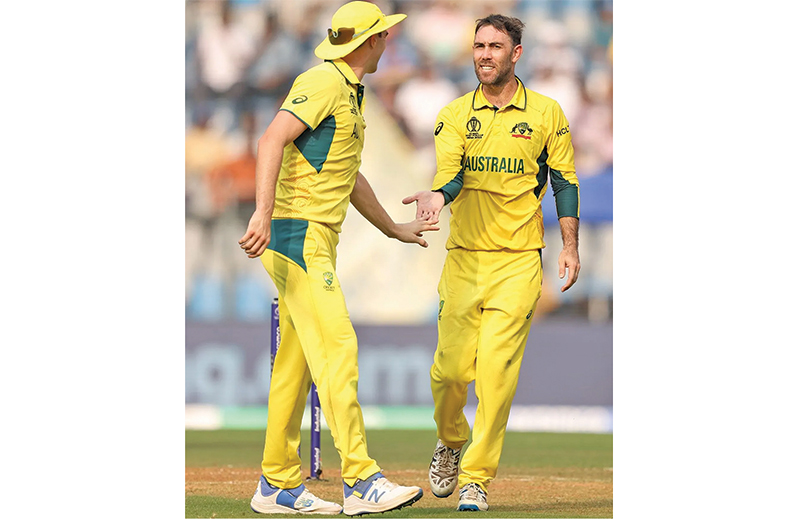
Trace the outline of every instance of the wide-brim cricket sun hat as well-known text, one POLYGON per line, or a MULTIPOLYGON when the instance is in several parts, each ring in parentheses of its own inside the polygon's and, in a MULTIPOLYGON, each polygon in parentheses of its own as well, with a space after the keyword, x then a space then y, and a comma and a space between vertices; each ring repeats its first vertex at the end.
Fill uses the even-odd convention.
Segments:
POLYGON ((315 49, 316 56, 325 60, 332 60, 346 56, 362 44, 368 37, 386 30, 400 22, 406 18, 406 14, 384 15, 376 4, 363 1, 352 1, 339 8, 332 17, 332 27, 328 29, 328 36, 315 49))

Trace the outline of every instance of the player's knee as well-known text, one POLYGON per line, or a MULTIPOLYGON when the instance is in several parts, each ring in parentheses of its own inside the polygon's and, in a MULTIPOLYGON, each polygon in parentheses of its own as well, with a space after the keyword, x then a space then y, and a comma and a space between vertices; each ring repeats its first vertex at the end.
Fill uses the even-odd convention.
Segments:
POLYGON ((433 366, 431 373, 431 377, 433 381, 445 386, 457 386, 466 387, 473 379, 473 372, 471 369, 463 368, 444 368, 437 366, 433 366))

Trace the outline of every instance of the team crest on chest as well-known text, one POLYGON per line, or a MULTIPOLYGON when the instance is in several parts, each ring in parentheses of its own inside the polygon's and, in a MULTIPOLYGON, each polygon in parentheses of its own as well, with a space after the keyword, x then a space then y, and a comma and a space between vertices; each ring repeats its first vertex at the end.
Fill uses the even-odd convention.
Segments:
POLYGON ((511 136, 517 138, 521 138, 529 140, 533 132, 532 128, 528 123, 524 122, 519 122, 512 128, 511 132, 511 136))

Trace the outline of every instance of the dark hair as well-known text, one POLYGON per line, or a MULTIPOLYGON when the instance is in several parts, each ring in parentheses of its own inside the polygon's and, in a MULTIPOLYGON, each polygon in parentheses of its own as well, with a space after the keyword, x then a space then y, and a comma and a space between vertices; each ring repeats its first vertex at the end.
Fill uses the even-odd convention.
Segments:
POLYGON ((525 24, 519 19, 514 17, 510 17, 498 14, 492 14, 484 18, 478 19, 476 22, 475 34, 486 25, 491 25, 497 30, 506 33, 510 38, 514 46, 520 45, 523 31, 525 24))

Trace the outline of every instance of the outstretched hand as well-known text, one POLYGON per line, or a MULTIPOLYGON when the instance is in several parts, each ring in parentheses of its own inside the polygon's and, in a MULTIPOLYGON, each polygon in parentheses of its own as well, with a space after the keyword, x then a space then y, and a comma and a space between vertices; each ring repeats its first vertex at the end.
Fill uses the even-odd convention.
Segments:
POLYGON ((416 243, 424 247, 428 247, 428 243, 422 237, 424 232, 441 230, 435 224, 437 222, 416 218, 414 221, 405 223, 396 224, 395 233, 395 238, 405 243, 416 243))
POLYGON ((406 205, 410 204, 415 201, 417 205, 416 220, 425 220, 432 224, 437 224, 439 220, 439 215, 441 210, 445 204, 444 196, 441 192, 435 191, 421 191, 403 199, 402 203, 406 205))

